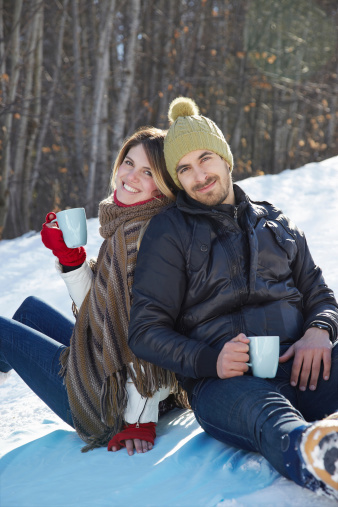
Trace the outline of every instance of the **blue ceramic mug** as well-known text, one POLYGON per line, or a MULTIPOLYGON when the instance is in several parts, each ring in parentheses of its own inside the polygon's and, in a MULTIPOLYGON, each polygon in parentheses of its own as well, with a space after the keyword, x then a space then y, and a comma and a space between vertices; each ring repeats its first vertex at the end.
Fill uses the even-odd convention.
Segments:
POLYGON ((264 378, 274 378, 276 375, 279 362, 279 355, 280 341, 279 336, 253 336, 248 338, 250 339, 249 348, 250 363, 246 363, 251 367, 253 376, 264 378))
POLYGON ((85 209, 83 208, 70 208, 56 213, 56 219, 61 230, 63 234, 64 240, 68 248, 75 248, 86 245, 87 241, 87 225, 85 209))

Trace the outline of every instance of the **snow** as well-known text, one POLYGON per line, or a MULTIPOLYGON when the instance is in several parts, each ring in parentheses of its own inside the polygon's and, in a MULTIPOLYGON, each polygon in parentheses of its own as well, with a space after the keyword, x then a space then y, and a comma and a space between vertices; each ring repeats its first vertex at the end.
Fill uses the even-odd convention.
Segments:
MULTIPOLYGON (((163 417, 158 424, 155 446, 151 452, 129 457, 124 449, 116 453, 109 453, 103 448, 84 454, 79 451, 83 444, 74 431, 49 410, 28 388, 14 372, 0 388, 0 507, 17 507, 126 506, 155 507, 190 506, 217 507, 272 506, 276 507, 331 506, 336 503, 306 490, 283 478, 259 455, 228 447, 206 435, 199 426, 191 412, 176 409, 163 417)), ((270 175, 247 179, 239 183, 252 199, 269 201, 282 209, 305 232, 315 262, 322 267, 328 285, 338 294, 338 238, 337 227, 338 205, 338 156, 319 163, 312 163, 296 170, 287 170, 277 175, 270 175)), ((53 256, 42 244, 39 233, 33 232, 13 240, 3 240, 0 244, 0 306, 2 315, 10 317, 27 296, 36 295, 71 316, 71 306, 64 284, 55 271, 53 256)), ((101 242, 96 218, 88 221, 88 257, 96 256, 101 242)))

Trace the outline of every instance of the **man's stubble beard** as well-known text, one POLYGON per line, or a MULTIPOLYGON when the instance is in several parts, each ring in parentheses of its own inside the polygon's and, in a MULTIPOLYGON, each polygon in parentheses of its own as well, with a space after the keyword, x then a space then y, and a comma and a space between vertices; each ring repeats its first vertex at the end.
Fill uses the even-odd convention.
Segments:
POLYGON ((210 206, 217 206, 223 203, 227 199, 229 195, 230 185, 230 180, 226 188, 220 186, 219 190, 215 196, 212 191, 210 195, 205 195, 201 194, 196 196, 196 193, 198 190, 207 186, 214 181, 220 181, 220 178, 214 176, 209 178, 202 184, 197 185, 192 188, 192 192, 195 194, 191 196, 196 200, 201 203, 210 206))

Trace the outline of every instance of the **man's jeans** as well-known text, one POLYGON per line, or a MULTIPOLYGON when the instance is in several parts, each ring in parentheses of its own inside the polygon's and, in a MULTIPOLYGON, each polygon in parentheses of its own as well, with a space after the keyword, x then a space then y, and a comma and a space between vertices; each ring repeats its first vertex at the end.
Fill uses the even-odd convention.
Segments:
POLYGON ((60 354, 69 345, 74 323, 53 308, 37 298, 29 297, 22 304, 11 320, 0 316, 0 371, 7 372, 13 368, 31 389, 64 421, 73 426, 66 388, 59 374, 61 366, 59 362, 60 354))
MULTIPOLYGON (((323 380, 321 371, 316 391, 312 391, 308 389, 304 392, 290 385, 290 378, 293 359, 280 365, 275 379, 261 379, 247 374, 243 376, 228 379, 206 378, 196 384, 190 398, 191 406, 199 423, 204 430, 213 437, 225 443, 242 449, 261 453, 275 468, 283 476, 294 479, 295 471, 289 470, 284 461, 284 452, 288 447, 288 437, 291 431, 307 427, 310 422, 321 419, 338 410, 338 343, 332 348, 332 364, 330 378, 327 382, 323 380)), ((284 353, 288 346, 282 346, 280 356, 284 353)), ((301 463, 294 463, 293 466, 298 467, 301 463)))

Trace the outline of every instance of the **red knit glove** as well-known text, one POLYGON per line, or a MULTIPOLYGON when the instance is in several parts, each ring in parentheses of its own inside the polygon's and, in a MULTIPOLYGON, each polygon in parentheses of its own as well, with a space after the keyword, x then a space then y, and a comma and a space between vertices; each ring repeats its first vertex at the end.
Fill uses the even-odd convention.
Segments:
POLYGON ((113 437, 108 444, 108 451, 112 451, 113 446, 118 450, 125 446, 125 440, 132 439, 138 439, 143 440, 149 442, 154 446, 154 441, 156 437, 156 424, 152 422, 148 423, 140 423, 125 425, 124 429, 113 437))
POLYGON ((46 215, 46 222, 43 224, 41 232, 41 238, 43 243, 47 248, 52 250, 52 252, 59 260, 60 264, 67 266, 79 266, 86 260, 86 252, 83 247, 73 248, 68 248, 64 241, 62 231, 57 227, 48 227, 47 224, 53 221, 56 217, 55 213, 51 212, 46 215))

